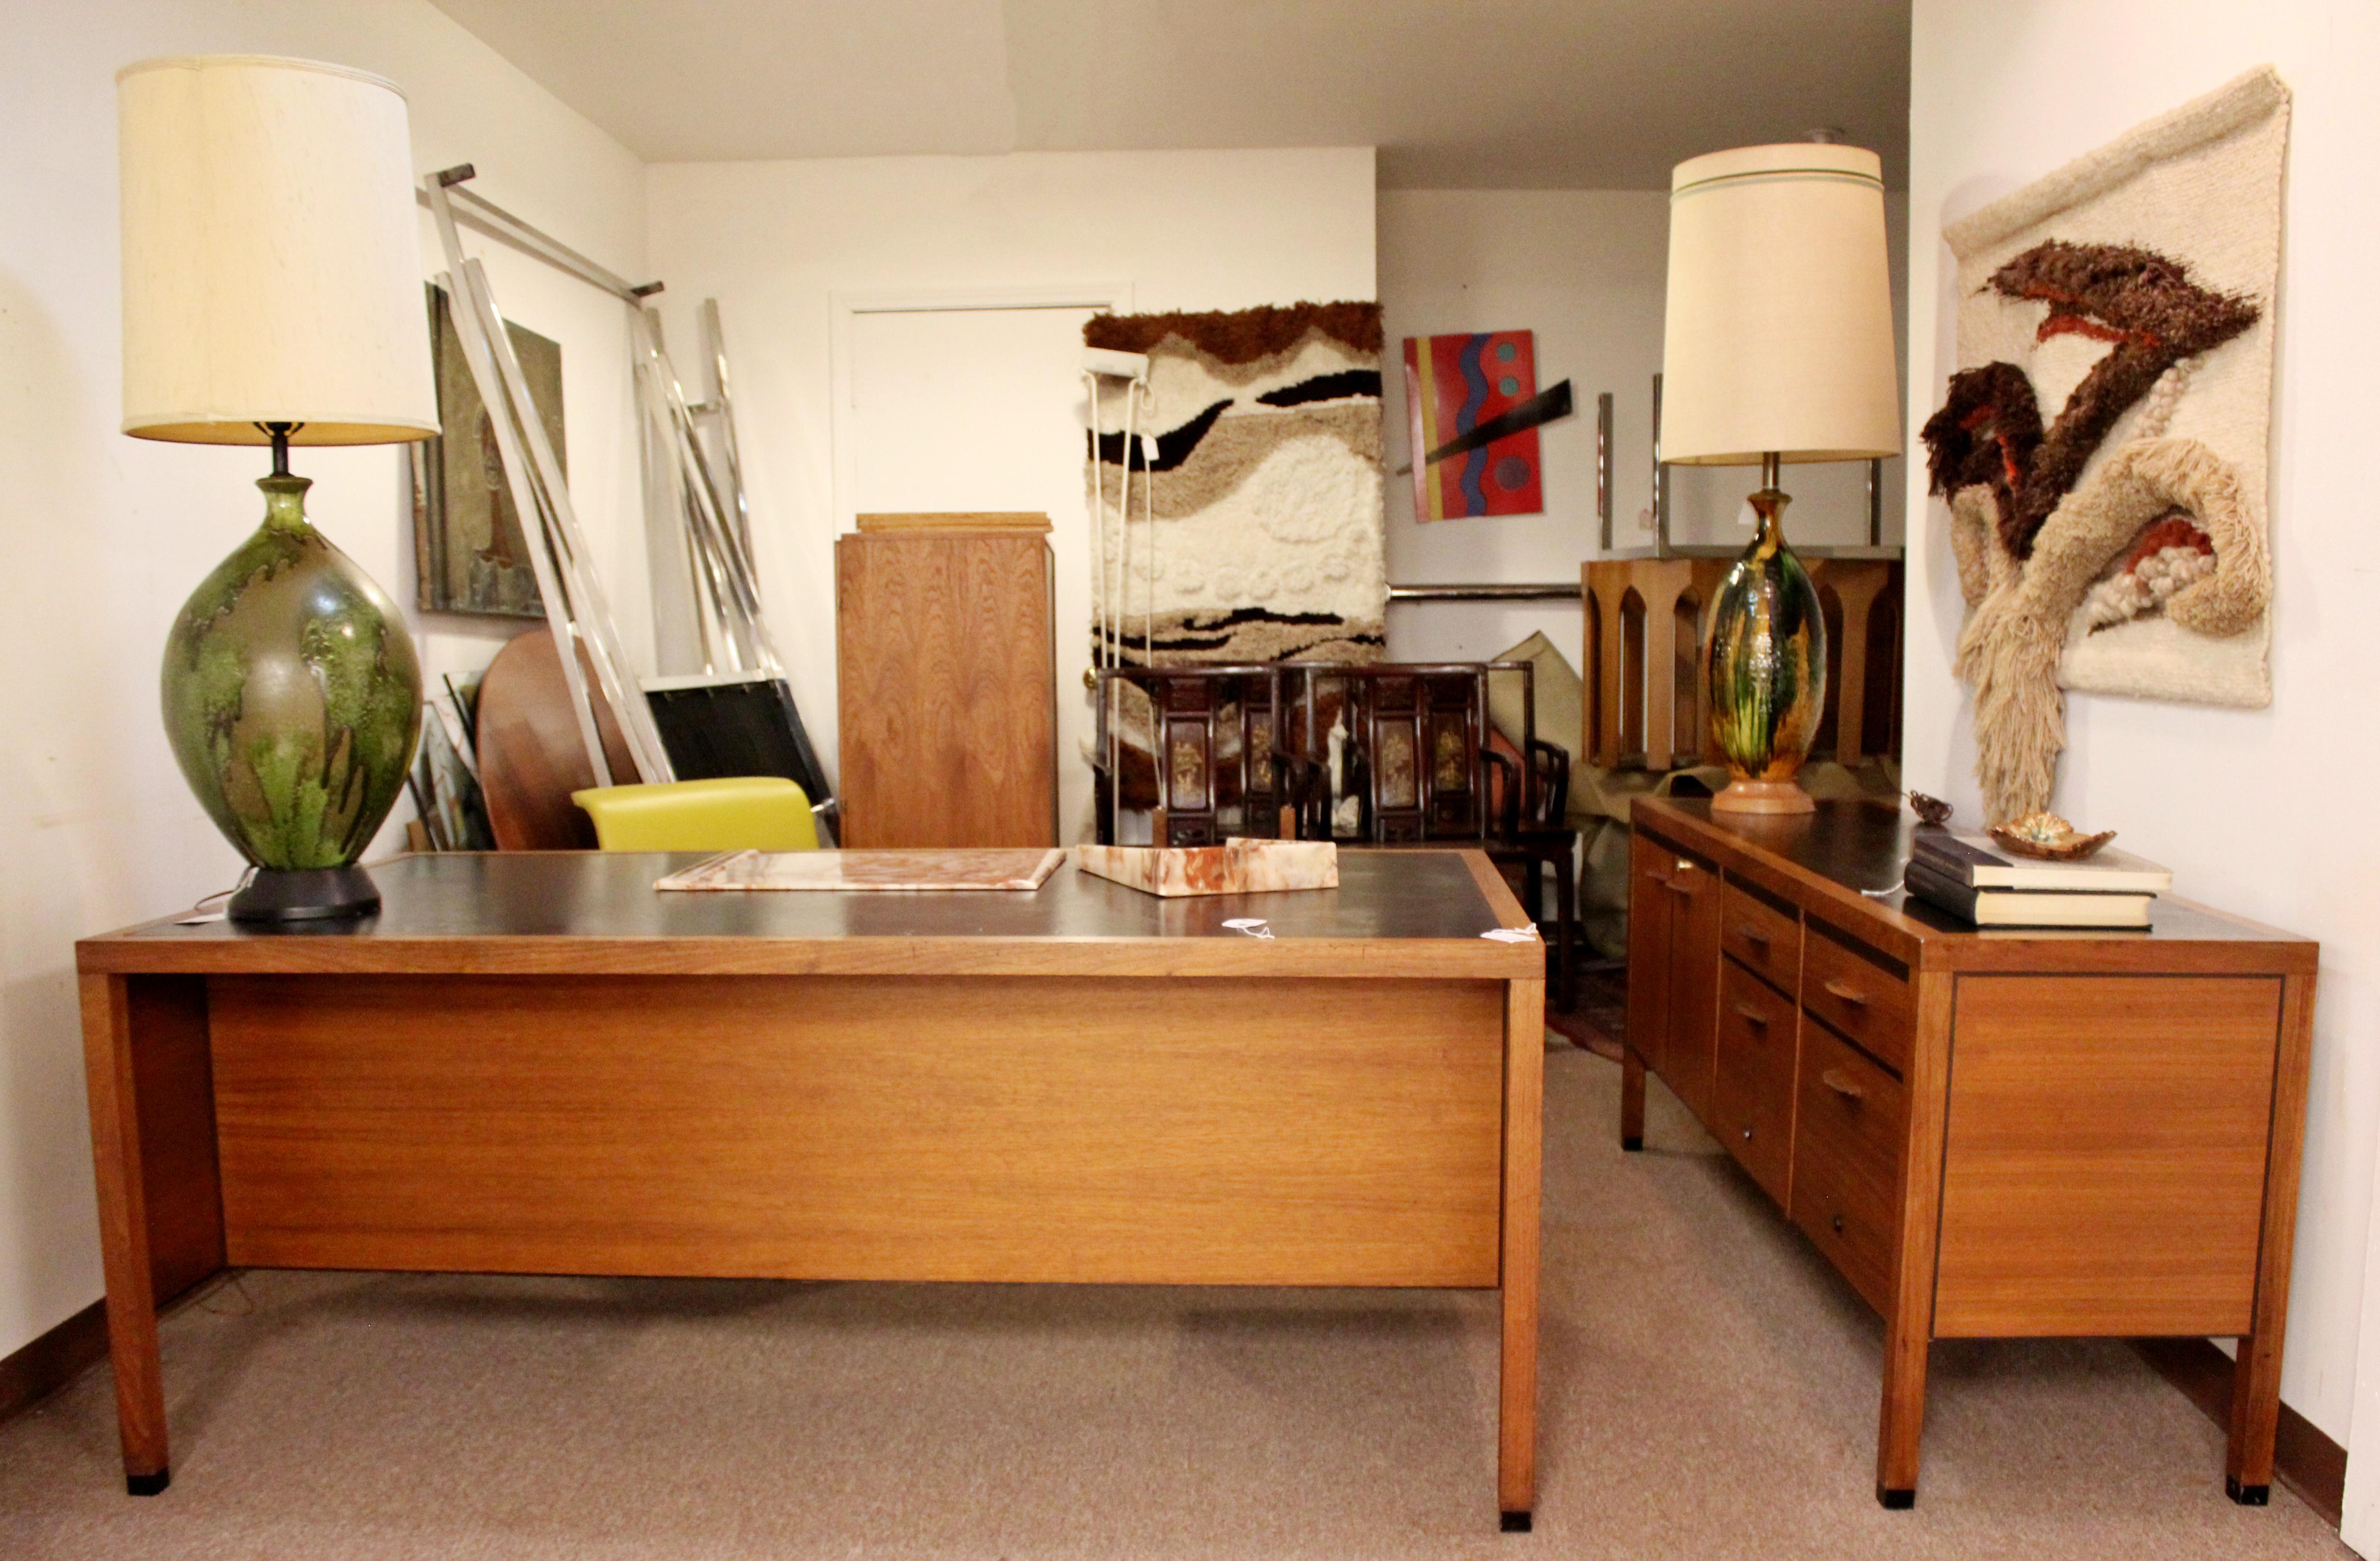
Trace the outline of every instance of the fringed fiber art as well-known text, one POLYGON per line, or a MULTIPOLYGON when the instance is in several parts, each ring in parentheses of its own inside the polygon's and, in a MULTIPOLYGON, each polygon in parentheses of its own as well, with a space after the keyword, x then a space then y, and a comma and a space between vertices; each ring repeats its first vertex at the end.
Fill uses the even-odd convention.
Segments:
MULTIPOLYGON (((1095 610, 1098 622, 1113 625, 1124 662, 1169 665, 1306 659, 1368 663, 1383 656, 1386 594, 1381 477, 1380 309, 1376 303, 1334 303, 1222 312, 1095 316, 1085 326, 1086 345, 1148 355, 1148 388, 1137 416, 1142 445, 1131 463, 1127 525, 1104 526, 1109 552, 1101 580, 1123 579, 1111 611, 1095 610)), ((1111 405, 1086 472, 1087 499, 1096 480, 1112 506, 1123 481, 1125 442, 1111 405)))
POLYGON ((1949 502, 1953 551, 1970 611, 1958 648, 1958 672, 1973 687, 1978 772, 1990 820, 2007 820, 2048 806, 2065 732, 2061 688, 2252 708, 2269 703, 2270 590, 2266 502, 2273 329, 2289 92, 2271 67, 2259 67, 1946 228, 1959 268, 1958 365, 1944 405, 1924 427, 1933 490, 1949 502))

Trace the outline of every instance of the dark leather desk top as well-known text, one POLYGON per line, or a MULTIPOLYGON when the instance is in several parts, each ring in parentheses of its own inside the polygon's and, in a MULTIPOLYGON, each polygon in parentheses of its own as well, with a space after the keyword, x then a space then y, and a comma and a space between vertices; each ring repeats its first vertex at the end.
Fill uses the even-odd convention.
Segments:
POLYGON ((1084 873, 1070 860, 1038 891, 658 892, 655 879, 704 859, 704 853, 502 853, 407 855, 370 868, 384 902, 377 916, 301 931, 257 930, 220 920, 182 926, 170 918, 81 940, 77 949, 82 971, 152 972, 485 970, 489 973, 771 971, 932 972, 953 963, 966 970, 1139 974, 1458 974, 1500 979, 1541 971, 1542 946, 1485 939, 1481 934, 1521 917, 1483 892, 1469 852, 1342 852, 1340 889, 1163 900, 1084 873), (1235 917, 1264 917, 1274 937, 1257 939, 1221 925, 1235 917), (1105 963, 1057 951, 1107 952, 1105 963), (1359 969, 1324 968, 1353 959, 1359 969))

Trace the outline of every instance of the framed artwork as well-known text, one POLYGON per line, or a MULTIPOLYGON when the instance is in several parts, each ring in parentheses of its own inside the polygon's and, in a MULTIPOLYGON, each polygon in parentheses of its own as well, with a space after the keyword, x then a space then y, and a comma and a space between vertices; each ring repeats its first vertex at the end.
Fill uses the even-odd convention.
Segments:
POLYGON ((1537 392, 1533 332, 1524 330, 1405 338, 1403 355, 1415 518, 1422 521, 1543 513, 1545 506, 1537 426, 1569 411, 1568 381, 1543 397, 1537 392))
MULTIPOLYGON (((419 606, 426 611, 542 619, 544 611, 521 523, 507 485, 493 426, 462 351, 443 289, 428 284, 426 293, 442 432, 412 445, 415 542, 419 606)), ((506 331, 556 459, 567 473, 559 344, 507 321, 506 331)))

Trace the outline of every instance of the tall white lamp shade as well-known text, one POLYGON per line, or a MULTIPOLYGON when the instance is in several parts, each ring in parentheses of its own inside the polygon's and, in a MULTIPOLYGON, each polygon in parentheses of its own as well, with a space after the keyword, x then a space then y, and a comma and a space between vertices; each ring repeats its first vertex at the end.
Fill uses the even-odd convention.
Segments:
POLYGON ((1879 159, 1874 151, 1840 145, 1812 143, 1747 147, 1701 156, 1676 165, 1672 185, 1660 439, 1663 461, 1696 465, 1757 465, 1770 453, 1790 463, 1865 459, 1900 454, 1900 406, 1879 159))
POLYGON ((265 55, 203 55, 144 60, 118 72, 123 266, 124 432, 187 443, 270 443, 260 424, 295 423, 291 444, 402 442, 436 433, 438 422, 424 303, 405 96, 392 82, 350 67, 265 55))

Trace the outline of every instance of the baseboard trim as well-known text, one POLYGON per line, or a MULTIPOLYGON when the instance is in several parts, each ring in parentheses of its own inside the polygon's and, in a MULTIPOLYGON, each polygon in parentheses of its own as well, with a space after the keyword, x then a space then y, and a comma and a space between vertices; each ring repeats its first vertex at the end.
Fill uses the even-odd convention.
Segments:
MULTIPOLYGON (((2342 1520, 2347 1450, 2284 1402, 2279 1408, 2276 1445, 2276 1477, 2335 1528, 2342 1520)), ((2192 1400, 2219 1426, 2228 1426, 2233 1377, 2233 1361, 2207 1338, 2159 1337, 2131 1339, 2132 1347, 2152 1368, 2192 1400)))
POLYGON ((0 1361, 0 1420, 8 1419, 47 1398, 109 1354, 104 1301, 87 1306, 0 1361))

